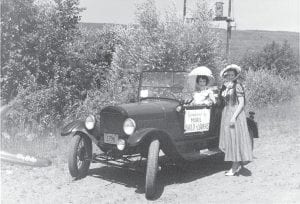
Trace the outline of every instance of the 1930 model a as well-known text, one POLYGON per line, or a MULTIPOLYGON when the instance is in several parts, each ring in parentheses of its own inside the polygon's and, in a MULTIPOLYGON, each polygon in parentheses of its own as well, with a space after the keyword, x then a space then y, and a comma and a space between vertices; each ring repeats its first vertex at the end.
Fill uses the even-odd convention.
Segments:
POLYGON ((184 94, 189 94, 186 81, 187 72, 160 72, 148 71, 141 73, 138 93, 137 102, 112 106, 108 106, 102 109, 100 113, 100 120, 96 120, 96 115, 89 115, 85 120, 73 122, 64 127, 61 133, 62 136, 73 135, 70 147, 69 158, 68 162, 70 174, 76 178, 81 178, 87 175, 91 161, 98 161, 107 164, 116 164, 116 161, 128 161, 128 158, 133 155, 138 155, 142 158, 147 158, 145 189, 146 198, 152 198, 155 194, 155 189, 156 177, 159 167, 159 154, 160 150, 175 162, 188 161, 194 161, 204 156, 210 155, 218 152, 219 129, 221 114, 221 109, 218 105, 206 106, 198 106, 184 105, 180 100, 184 94), (92 150, 92 142, 96 144, 102 151, 103 153, 99 155, 93 155, 92 150))

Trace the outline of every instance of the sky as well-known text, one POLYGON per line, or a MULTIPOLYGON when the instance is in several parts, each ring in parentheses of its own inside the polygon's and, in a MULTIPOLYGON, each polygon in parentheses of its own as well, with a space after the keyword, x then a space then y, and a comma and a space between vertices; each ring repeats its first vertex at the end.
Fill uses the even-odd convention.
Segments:
MULTIPOLYGON (((287 31, 300 32, 300 0, 232 0, 233 9, 233 16, 235 20, 237 30, 260 30, 283 31, 287 31)), ((144 1, 142 0, 80 0, 80 6, 85 8, 86 10, 82 12, 82 22, 103 23, 111 23, 126 24, 135 23, 135 5, 144 1)), ((160 14, 167 10, 173 5, 175 5, 179 15, 182 15, 184 0, 156 0, 156 5, 160 14)), ((220 1, 224 2, 224 15, 227 15, 228 0, 208 0, 213 10, 215 1, 220 1)), ((195 0, 187 0, 187 8, 192 8, 195 0)), ((225 27, 225 22, 214 23, 220 27, 225 27)))

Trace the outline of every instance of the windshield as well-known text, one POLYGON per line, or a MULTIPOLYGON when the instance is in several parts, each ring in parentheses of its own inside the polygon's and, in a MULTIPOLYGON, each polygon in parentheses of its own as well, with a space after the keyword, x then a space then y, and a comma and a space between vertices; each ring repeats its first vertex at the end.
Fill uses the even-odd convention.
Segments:
POLYGON ((189 94, 191 93, 186 90, 190 90, 192 89, 188 89, 187 84, 187 77, 188 73, 186 72, 143 72, 142 74, 140 91, 139 96, 141 98, 151 97, 155 97, 170 98, 179 100, 179 99, 183 98, 184 95, 189 94))

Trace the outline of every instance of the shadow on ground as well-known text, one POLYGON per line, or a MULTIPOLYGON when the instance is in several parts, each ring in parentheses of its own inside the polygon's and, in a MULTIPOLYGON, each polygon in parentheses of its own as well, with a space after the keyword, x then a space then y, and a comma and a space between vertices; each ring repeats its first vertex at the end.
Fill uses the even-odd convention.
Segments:
MULTIPOLYGON (((193 162, 187 163, 183 166, 179 167, 170 163, 166 158, 162 157, 160 160, 161 170, 158 174, 157 181, 157 186, 156 195, 153 200, 158 199, 163 193, 165 186, 175 184, 188 183, 193 181, 225 170, 230 168, 230 163, 225 163, 223 160, 223 155, 218 155, 203 159, 193 162)), ((117 183, 131 188, 136 188, 136 192, 141 194, 145 193, 145 170, 146 162, 144 160, 141 167, 138 171, 133 171, 126 169, 122 169, 114 167, 104 166, 98 168, 90 169, 89 176, 102 179, 113 183, 117 183)))

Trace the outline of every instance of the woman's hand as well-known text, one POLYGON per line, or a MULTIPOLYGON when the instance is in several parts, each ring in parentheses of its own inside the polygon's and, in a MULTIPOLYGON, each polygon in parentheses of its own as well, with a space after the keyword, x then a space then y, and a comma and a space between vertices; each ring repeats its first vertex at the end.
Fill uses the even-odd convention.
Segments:
POLYGON ((205 100, 203 104, 207 106, 212 106, 213 102, 210 100, 206 100, 206 102, 205 100))
POLYGON ((193 98, 186 98, 188 99, 184 99, 184 104, 188 104, 187 105, 191 103, 193 100, 193 98))
POLYGON ((230 128, 234 128, 235 127, 236 119, 234 116, 232 119, 231 117, 230 124, 230 128))

